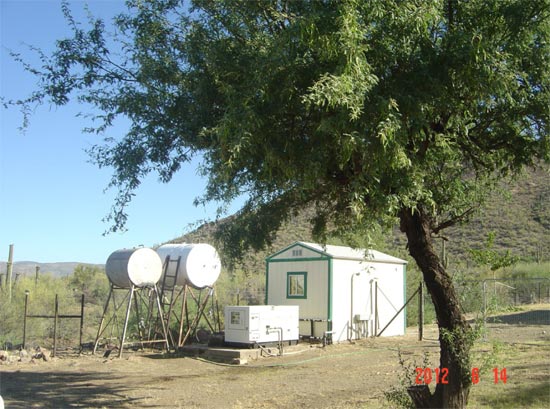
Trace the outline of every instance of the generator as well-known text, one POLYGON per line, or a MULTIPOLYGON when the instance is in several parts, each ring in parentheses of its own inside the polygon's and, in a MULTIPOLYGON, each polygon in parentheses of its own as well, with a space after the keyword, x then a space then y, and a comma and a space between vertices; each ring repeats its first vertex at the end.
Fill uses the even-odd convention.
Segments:
POLYGON ((258 345, 283 344, 281 343, 292 344, 298 343, 299 337, 299 306, 277 306, 269 305, 267 306, 226 306, 224 311, 225 319, 225 344, 232 346, 246 346, 251 347, 258 345))

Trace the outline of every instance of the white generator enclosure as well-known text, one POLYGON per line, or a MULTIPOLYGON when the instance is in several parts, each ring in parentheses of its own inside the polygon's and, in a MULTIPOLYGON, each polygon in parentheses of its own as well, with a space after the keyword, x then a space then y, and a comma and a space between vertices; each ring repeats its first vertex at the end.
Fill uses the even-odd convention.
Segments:
POLYGON ((328 338, 335 342, 358 339, 381 334, 383 336, 404 335, 406 323, 406 308, 402 309, 406 300, 406 261, 374 250, 358 249, 343 246, 323 245, 303 242, 297 242, 266 258, 266 304, 283 305, 298 305, 300 314, 300 337, 328 338))
POLYGON ((246 345, 251 346, 255 344, 268 344, 281 342, 290 343, 298 342, 299 336, 299 307, 290 305, 281 306, 269 305, 263 306, 225 306, 225 343, 229 345, 246 345))

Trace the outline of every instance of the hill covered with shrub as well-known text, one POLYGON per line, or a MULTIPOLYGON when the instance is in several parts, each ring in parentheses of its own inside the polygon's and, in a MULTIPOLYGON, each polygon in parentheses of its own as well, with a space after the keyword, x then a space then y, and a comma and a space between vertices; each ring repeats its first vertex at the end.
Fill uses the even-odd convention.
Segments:
MULTIPOLYGON (((550 168, 529 170, 511 183, 502 183, 499 190, 493 193, 483 208, 478 210, 469 223, 453 227, 443 231, 444 238, 435 242, 440 246, 445 239, 445 248, 450 261, 455 264, 468 264, 470 260, 470 249, 482 249, 486 244, 489 233, 494 233, 494 249, 498 251, 509 250, 511 254, 524 261, 533 261, 540 262, 550 259, 550 191, 549 174, 550 168)), ((238 266, 249 274, 264 274, 265 258, 276 251, 296 241, 312 241, 310 221, 313 215, 312 210, 307 210, 296 216, 282 226, 277 234, 272 247, 259 252, 249 252, 238 266)), ((363 240, 364 245, 403 258, 408 258, 405 237, 396 226, 393 230, 373 234, 370 242, 363 240)), ((170 240, 171 243, 192 242, 205 242, 214 243, 214 232, 218 223, 228 221, 224 219, 218 222, 206 223, 190 233, 170 240)), ((331 244, 347 244, 335 239, 330 241, 331 244)))

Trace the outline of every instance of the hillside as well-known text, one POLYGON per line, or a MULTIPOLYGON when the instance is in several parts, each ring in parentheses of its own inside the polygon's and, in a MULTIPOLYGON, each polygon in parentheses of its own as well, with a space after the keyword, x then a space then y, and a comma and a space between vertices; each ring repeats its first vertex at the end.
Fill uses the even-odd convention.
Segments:
MULTIPOLYGON (((489 232, 493 231, 496 235, 495 245, 496 249, 507 250, 524 260, 539 261, 550 259, 550 187, 548 170, 539 170, 528 172, 512 184, 503 185, 501 193, 494 193, 484 208, 468 224, 451 228, 442 233, 448 239, 446 249, 453 264, 467 264, 469 259, 468 250, 474 248, 482 248, 489 232)), ((257 276, 258 285, 262 280, 265 269, 265 258, 276 251, 296 241, 313 241, 309 221, 313 215, 312 211, 308 210, 293 218, 282 226, 276 237, 272 247, 259 252, 249 252, 236 268, 245 272, 249 280, 257 276)), ((29 261, 15 262, 13 268, 14 276, 18 274, 34 276, 36 267, 40 266, 40 274, 49 273, 57 277, 63 277, 71 274, 76 266, 83 263, 74 262, 40 263, 29 261)), ((396 228, 382 235, 375 235, 372 247, 399 257, 408 259, 405 237, 396 228)), ((192 242, 214 242, 213 233, 216 228, 216 223, 207 223, 188 234, 172 239, 169 243, 192 242)), ((0 275, 6 271, 6 262, 0 262, 0 275)), ((333 244, 342 244, 337 240, 333 240, 333 244)))
MULTIPOLYGON (((485 207, 474 216, 470 223, 445 230, 443 234, 448 239, 446 246, 449 256, 454 263, 467 263, 469 258, 469 249, 483 248, 489 232, 496 232, 495 250, 508 250, 513 254, 525 260, 536 261, 548 260, 550 256, 550 185, 548 181, 550 168, 527 172, 511 184, 502 184, 500 191, 492 194, 485 207)), ((248 254, 239 267, 249 274, 263 274, 265 267, 265 257, 285 246, 299 240, 312 241, 309 219, 312 215, 311 211, 306 211, 284 224, 279 231, 272 247, 260 252, 248 254)), ((397 227, 374 239, 373 248, 404 258, 408 258, 405 239, 397 227)), ((188 242, 213 242, 213 234, 217 223, 208 223, 190 233, 170 241, 171 243, 188 242)), ((334 243, 339 244, 337 239, 334 243)))
MULTIPOLYGON (((56 277, 65 277, 73 273, 74 269, 79 265, 87 263, 71 262, 42 263, 31 261, 20 261, 14 262, 13 269, 13 273, 14 279, 17 275, 26 276, 34 276, 36 272, 36 267, 40 267, 39 274, 50 274, 56 277)), ((0 264, 0 274, 4 274, 7 270, 6 262, 2 261, 0 264)), ((103 265, 92 265, 99 267, 103 268, 103 265)))

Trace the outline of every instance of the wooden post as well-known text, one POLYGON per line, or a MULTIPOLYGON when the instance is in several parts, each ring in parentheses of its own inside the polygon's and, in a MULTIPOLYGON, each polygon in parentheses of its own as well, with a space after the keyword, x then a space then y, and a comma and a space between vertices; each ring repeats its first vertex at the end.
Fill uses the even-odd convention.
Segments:
POLYGON ((487 312, 487 291, 486 280, 483 280, 483 318, 484 324, 486 324, 487 312))
POLYGON ((55 299, 55 305, 54 310, 55 308, 54 317, 54 325, 53 348, 52 357, 56 357, 57 337, 57 330, 59 314, 58 298, 58 294, 56 294, 55 299))
POLYGON ((40 266, 36 266, 35 269, 35 286, 36 286, 38 281, 40 269, 40 266))
POLYGON ((11 301, 12 287, 11 283, 12 279, 13 261, 13 252, 14 244, 10 244, 9 247, 9 253, 7 265, 7 269, 6 284, 8 292, 8 300, 11 301))
POLYGON ((92 355, 96 353, 100 337, 102 333, 103 329, 103 325, 105 321, 105 317, 107 313, 110 301, 112 296, 113 296, 113 304, 114 302, 114 296, 113 291, 114 291, 113 287, 114 287, 112 283, 110 283, 110 289, 107 300, 106 301, 98 330, 94 344, 92 355))
POLYGON ((28 302, 29 292, 27 291, 25 291, 25 296, 24 313, 23 332, 23 339, 22 344, 24 350, 26 346, 26 326, 28 311, 28 302))
POLYGON ((85 296, 83 293, 81 296, 81 316, 80 321, 79 340, 80 350, 82 350, 83 331, 84 323, 84 306, 85 296))
POLYGON ((424 283, 420 282, 418 292, 419 290, 418 309, 418 337, 419 341, 423 341, 423 331, 424 309, 423 288, 423 284, 424 283))

